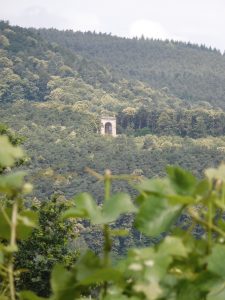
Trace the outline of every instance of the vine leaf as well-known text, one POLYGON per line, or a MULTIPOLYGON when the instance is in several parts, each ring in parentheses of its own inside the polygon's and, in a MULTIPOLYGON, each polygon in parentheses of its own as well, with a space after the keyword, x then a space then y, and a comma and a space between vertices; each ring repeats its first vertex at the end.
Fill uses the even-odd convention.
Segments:
POLYGON ((83 193, 74 198, 74 202, 76 206, 69 209, 63 213, 62 218, 81 218, 81 217, 85 218, 90 219, 91 223, 96 225, 105 224, 111 223, 117 220, 121 214, 126 213, 131 213, 136 211, 134 204, 133 204, 129 195, 125 193, 120 193, 116 194, 111 197, 104 203, 102 207, 98 206, 90 194, 86 193, 83 193))
POLYGON ((222 262, 225 261, 225 246, 223 245, 215 245, 212 251, 212 253, 208 258, 208 270, 220 276, 224 279, 225 279, 225 270, 224 266, 222 262))
POLYGON ((155 236, 161 234, 162 232, 169 231, 170 227, 174 224, 180 214, 182 210, 182 205, 176 205, 170 206, 167 200, 161 197, 150 196, 145 198, 143 202, 140 207, 135 219, 135 224, 136 228, 146 235, 151 236, 155 236))

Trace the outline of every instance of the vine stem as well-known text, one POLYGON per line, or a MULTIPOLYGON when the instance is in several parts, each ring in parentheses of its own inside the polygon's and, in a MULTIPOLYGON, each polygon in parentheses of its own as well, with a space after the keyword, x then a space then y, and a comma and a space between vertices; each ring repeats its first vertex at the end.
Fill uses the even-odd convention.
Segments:
POLYGON ((203 225, 207 228, 209 228, 214 231, 221 235, 224 239, 225 237, 225 232, 218 227, 213 224, 214 223, 210 224, 209 223, 203 220, 199 217, 197 213, 193 212, 192 209, 189 208, 188 210, 189 214, 193 217, 195 221, 203 225))
POLYGON ((209 228, 208 233, 208 251, 209 253, 212 245, 212 228, 213 222, 212 217, 213 219, 212 212, 212 208, 213 210, 212 203, 209 199, 208 208, 208 230, 209 228))
POLYGON ((222 186, 222 202, 224 206, 225 204, 225 184, 223 181, 222 186))
MULTIPOLYGON (((107 224, 106 223, 103 227, 104 245, 104 250, 103 263, 104 267, 108 267, 110 264, 110 254, 112 246, 112 242, 111 241, 109 225, 107 224)), ((106 170, 105 173, 104 179, 105 191, 105 202, 107 202, 109 200, 111 191, 111 174, 110 170, 106 170)), ((103 295, 106 296, 107 294, 108 286, 108 282, 106 281, 104 282, 103 295)))
MULTIPOLYGON (((12 213, 11 226, 11 233, 10 242, 10 246, 12 250, 17 247, 16 242, 16 232, 17 222, 18 204, 16 200, 13 205, 12 213)), ((8 268, 9 284, 10 294, 11 300, 16 300, 15 290, 14 275, 13 256, 13 252, 11 252, 10 255, 9 263, 8 268)))

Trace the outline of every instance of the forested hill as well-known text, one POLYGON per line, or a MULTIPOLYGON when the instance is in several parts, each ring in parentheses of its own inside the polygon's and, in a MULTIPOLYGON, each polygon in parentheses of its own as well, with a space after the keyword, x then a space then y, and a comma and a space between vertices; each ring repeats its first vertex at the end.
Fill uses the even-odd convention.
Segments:
POLYGON ((163 88, 178 97, 192 102, 206 101, 215 106, 219 106, 225 109, 225 56, 215 49, 209 49, 204 46, 199 46, 188 43, 166 41, 138 39, 135 38, 131 39, 121 38, 105 34, 99 34, 88 32, 84 33, 69 31, 60 31, 53 29, 43 29, 38 31, 42 37, 52 42, 56 42, 60 45, 69 49, 86 57, 102 63, 110 67, 114 74, 118 76, 143 81, 155 88, 163 88))
POLYGON ((67 105, 71 105, 81 101, 83 106, 88 107, 88 111, 99 112, 103 110, 110 111, 116 113, 129 106, 139 107, 145 103, 151 107, 161 106, 170 108, 178 105, 182 101, 171 95, 165 91, 155 89, 150 86, 139 81, 131 81, 124 78, 122 80, 110 72, 106 66, 97 62, 95 58, 88 59, 64 45, 60 46, 55 42, 50 42, 43 37, 41 37, 39 32, 31 29, 26 29, 16 26, 11 26, 6 22, 1 21, 0 27, 0 101, 6 103, 23 99, 37 101, 59 100, 61 104, 67 105))
POLYGON ((23 145, 30 157, 29 167, 37 190, 33 193, 42 199, 57 190, 69 196, 87 189, 97 195, 101 195, 99 184, 84 171, 87 166, 101 173, 107 168, 116 174, 137 172, 149 177, 163 175, 166 164, 177 164, 196 172, 200 176, 203 169, 217 164, 224 159, 225 143, 224 81, 225 75, 224 56, 215 51, 195 46, 169 42, 122 39, 105 34, 62 32, 52 29, 44 30, 26 29, 1 21, 0 29, 0 123, 4 123, 27 139, 23 145), (98 134, 100 114, 116 115, 118 138, 103 137, 98 134), (185 91, 193 95, 182 97, 175 96, 185 91), (190 80, 184 79, 187 73, 190 80))
POLYGON ((81 128, 86 130, 89 124, 89 130, 97 132, 99 116, 104 114, 117 116, 119 133, 142 135, 149 133, 160 135, 166 134, 193 137, 220 136, 225 134, 225 114, 222 109, 225 108, 225 57, 217 51, 182 43, 167 42, 139 39, 129 39, 114 37, 104 34, 86 33, 48 29, 37 30, 11 26, 3 20, 0 24, 0 101, 5 104, 20 101, 45 102, 44 106, 38 106, 54 110, 68 111, 77 117, 76 128, 81 128))

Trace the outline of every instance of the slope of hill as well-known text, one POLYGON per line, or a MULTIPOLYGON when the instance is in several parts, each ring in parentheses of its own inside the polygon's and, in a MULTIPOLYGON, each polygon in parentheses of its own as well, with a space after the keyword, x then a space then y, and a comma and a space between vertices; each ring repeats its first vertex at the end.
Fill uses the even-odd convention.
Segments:
MULTIPOLYGON (((218 52, 199 48, 195 46, 162 42, 158 41, 129 40, 103 35, 62 32, 54 30, 42 30, 26 29, 10 25, 6 22, 0 22, 0 120, 27 138, 24 145, 30 157, 30 162, 27 166, 37 187, 35 195, 43 199, 55 191, 64 193, 69 197, 78 192, 88 190, 101 198, 102 191, 98 182, 85 172, 85 167, 90 167, 100 172, 109 167, 115 173, 140 173, 144 176, 158 176, 164 173, 164 169, 167 164, 178 164, 195 171, 200 176, 204 168, 218 164, 224 157, 225 112, 221 109, 222 97, 218 106, 215 98, 214 107, 207 102, 202 102, 197 99, 180 99, 170 89, 159 86, 164 83, 151 73, 157 85, 149 84, 144 69, 149 72, 147 60, 155 60, 157 55, 161 57, 151 66, 157 66, 158 70, 174 73, 174 69, 181 69, 180 63, 182 59, 176 60, 177 53, 186 58, 186 68, 198 77, 201 72, 203 82, 213 64, 218 67, 218 72, 212 68, 212 73, 223 79, 222 63, 223 57, 218 52), (119 137, 115 139, 98 135, 99 125, 99 118, 102 113, 117 115, 119 137), (194 52, 200 57, 202 72, 198 71, 191 59, 194 52), (125 70, 137 70, 136 76, 125 70), (135 54, 138 46, 140 55, 135 54), (143 81, 138 77, 141 73, 143 77, 143 81)), ((206 93, 205 89, 193 89, 198 93, 206 93)), ((222 91, 224 86, 220 83, 219 87, 222 91)), ((177 87, 177 80, 172 82, 177 87)))
MULTIPOLYGON (((131 79, 126 73, 127 78, 121 78, 122 74, 119 70, 112 70, 112 66, 104 65, 103 61, 109 56, 116 65, 116 59, 112 59, 117 53, 120 43, 122 48, 129 45, 124 58, 122 54, 118 56, 121 61, 120 66, 131 68, 136 59, 142 60, 140 66, 144 65, 148 66, 147 62, 149 54, 158 65, 159 61, 162 65, 160 70, 164 72, 170 68, 171 74, 179 67, 179 57, 175 59, 179 49, 182 58, 187 56, 186 61, 187 68, 192 69, 194 76, 200 72, 194 69, 194 64, 189 53, 194 51, 200 56, 201 66, 205 68, 206 75, 214 60, 218 66, 222 56, 217 52, 179 44, 172 44, 167 56, 162 54, 167 44, 162 42, 140 40, 127 40, 103 35, 62 32, 54 30, 45 30, 39 31, 12 26, 5 22, 0 22, 1 37, 0 42, 0 101, 6 103, 18 100, 46 101, 52 103, 48 105, 58 106, 91 116, 95 119, 101 114, 118 114, 118 132, 131 133, 137 135, 149 133, 162 134, 169 134, 194 137, 223 135, 225 131, 225 116, 216 105, 218 98, 213 99, 214 111, 208 102, 192 101, 174 96, 166 87, 159 89, 153 87, 144 81, 131 79), (135 55, 135 47, 139 47, 143 52, 142 56, 135 55), (51 38, 62 43, 61 47, 54 42, 47 42, 51 38), (92 44, 93 53, 85 57, 92 44), (101 62, 96 57, 102 48, 101 62), (207 66, 205 56, 212 57, 207 66), (67 37, 71 37, 70 43, 65 42, 67 37), (77 49, 73 50, 71 44, 76 45, 77 49), (110 40, 113 47, 109 47, 110 40), (158 60, 154 56, 159 55, 158 60)), ((204 88, 195 88, 191 85, 197 93, 207 93, 204 88)), ((172 80, 173 84, 177 85, 178 80, 172 80)), ((144 70, 140 67, 139 71, 144 75, 144 70)), ((221 76, 222 72, 218 71, 217 76, 221 76)), ((224 86, 220 84, 220 91, 224 86)), ((158 80, 156 75, 153 79, 158 80)), ((183 86, 182 91, 186 90, 183 86)))
POLYGON ((116 76, 139 80, 147 83, 156 88, 165 88, 178 97, 184 99, 194 102, 206 101, 215 106, 219 106, 225 109, 225 88, 224 84, 225 78, 225 56, 215 49, 208 49, 204 46, 200 46, 178 42, 168 41, 137 39, 135 38, 131 39, 121 38, 105 34, 99 34, 88 32, 84 33, 69 31, 60 31, 53 29, 43 29, 38 31, 41 36, 52 42, 56 42, 60 45, 65 47, 85 57, 93 59, 108 66, 116 76))

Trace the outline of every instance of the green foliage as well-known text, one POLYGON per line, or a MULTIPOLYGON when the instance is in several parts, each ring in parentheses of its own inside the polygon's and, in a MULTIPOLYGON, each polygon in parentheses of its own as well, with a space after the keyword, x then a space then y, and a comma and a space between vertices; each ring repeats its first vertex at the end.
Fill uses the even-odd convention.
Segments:
MULTIPOLYGON (((50 268, 49 257, 55 262, 59 262, 61 258, 68 267, 75 256, 70 256, 69 261, 66 252, 61 252, 59 245, 63 243, 66 247, 65 234, 68 230, 72 233, 74 229, 71 225, 71 217, 89 219, 94 226, 98 226, 102 232, 103 238, 103 246, 101 256, 89 250, 82 254, 73 267, 69 268, 57 263, 52 272, 51 281, 52 294, 49 299, 59 300, 66 299, 83 299, 90 296, 94 299, 132 299, 139 300, 192 299, 223 299, 225 274, 221 262, 224 258, 225 254, 224 242, 225 238, 225 232, 223 228, 223 211, 225 207, 224 189, 225 191, 224 164, 217 169, 207 169, 205 180, 199 180, 189 172, 177 167, 167 167, 167 177, 159 179, 149 179, 135 185, 139 193, 133 203, 129 195, 125 193, 118 193, 111 196, 111 186, 114 180, 137 180, 138 176, 113 175, 107 170, 103 176, 90 170, 100 181, 104 182, 104 200, 102 205, 97 204, 89 193, 80 194, 71 202, 66 203, 62 201, 42 204, 41 208, 35 201, 36 209, 40 210, 40 228, 33 231, 31 240, 24 241, 31 233, 30 229, 36 227, 37 217, 35 211, 24 209, 22 205, 21 198, 25 184, 23 178, 15 177, 13 185, 5 174, 0 175, 0 182, 6 182, 7 189, 1 189, 1 195, 10 197, 10 201, 1 203, 0 234, 3 239, 0 249, 1 299, 15 300, 17 296, 15 289, 14 255, 17 251, 17 260, 34 269, 29 272, 35 287, 25 279, 23 283, 26 288, 32 288, 33 291, 19 291, 18 295, 20 299, 34 300, 43 299, 35 295, 33 290, 42 295, 47 295, 46 284, 40 292, 42 281, 37 275, 44 266, 50 268), (111 255, 114 236, 122 232, 112 229, 120 215, 134 213, 134 225, 139 232, 154 237, 163 231, 170 234, 154 246, 129 249, 128 254, 118 261, 112 261, 111 255), (204 227, 205 233, 200 240, 196 240, 191 234, 193 226, 185 232, 175 226, 176 220, 185 211, 192 217, 194 226, 200 224, 204 227), (61 214, 62 219, 70 219, 63 225, 62 220, 54 220, 61 214), (29 260, 29 255, 36 255, 35 260, 29 260), (46 218, 50 224, 46 229, 46 218), (38 254, 38 249, 42 249, 42 254, 38 254), (47 245, 54 242, 50 249, 47 245), (18 244, 21 248, 18 252, 18 244), (46 247, 48 251, 44 253, 46 247), (19 244, 18 239, 22 240, 19 244), (67 210, 62 212, 68 206, 67 210)), ((15 146, 11 146, 6 138, 0 138, 1 142, 5 144, 7 153, 15 153, 10 164, 15 161, 21 150, 15 146)), ((1 158, 3 166, 7 166, 8 159, 6 155, 1 158)))
MULTIPOLYGON (((56 282, 52 282, 54 289, 53 299, 63 299, 62 295, 63 291, 68 299, 73 296, 78 298, 82 296, 84 286, 98 284, 100 290, 96 299, 107 299, 113 297, 128 299, 173 299, 199 299, 222 299, 224 293, 223 288, 224 272, 221 263, 225 252, 224 243, 225 232, 219 227, 214 215, 218 213, 215 208, 219 209, 224 201, 224 194, 220 194, 224 187, 224 176, 219 177, 223 182, 221 186, 211 184, 214 179, 215 175, 207 180, 211 190, 206 193, 204 189, 198 189, 201 184, 192 174, 176 167, 169 167, 168 171, 169 177, 156 180, 149 180, 136 186, 141 193, 136 200, 136 210, 135 223, 138 229, 145 234, 154 235, 159 233, 161 229, 171 234, 154 247, 139 248, 131 249, 123 260, 115 265, 111 263, 109 254, 111 250, 111 234, 106 220, 103 224, 104 245, 102 258, 89 251, 80 259, 71 272, 65 271, 60 267, 54 275, 56 282), (207 234, 200 240, 195 240, 189 232, 184 233, 173 226, 178 215, 177 211, 173 217, 173 223, 170 219, 171 208, 179 208, 179 215, 183 209, 190 213, 194 222, 200 222, 205 228, 207 234), (58 282, 60 273, 65 273, 65 280, 58 282), (176 206, 171 201, 171 192, 176 198, 176 206), (141 207, 147 201, 152 210, 141 207), (207 209, 200 209, 201 205, 207 203, 207 209), (162 200, 167 201, 167 205, 161 206, 162 200), (190 198, 189 204, 186 200, 188 194, 190 198), (208 197, 213 192, 214 197, 208 197)), ((83 210, 83 217, 90 217, 88 212, 91 206, 95 212, 98 208, 89 195, 83 194, 78 199, 83 202, 82 210, 78 200, 74 217, 80 217, 83 210)), ((114 177, 106 173, 102 179, 105 183, 105 198, 103 206, 109 201, 110 185, 111 180, 120 178, 118 176, 114 177)), ((68 211, 63 217, 72 217, 72 212, 68 211)), ((92 219, 99 218, 98 214, 93 214, 92 219)), ((216 169, 213 174, 217 174, 216 169)))
POLYGON ((123 213, 128 213, 135 212, 135 208, 132 203, 130 199, 129 195, 120 193, 115 195, 107 200, 103 205, 101 209, 97 207, 95 202, 89 194, 85 193, 79 195, 74 201, 76 208, 72 208, 66 211, 63 215, 64 218, 73 217, 77 217, 90 219, 91 223, 95 225, 98 224, 105 224, 113 222, 123 213))
MULTIPOLYGON (((137 215, 135 225, 139 230, 147 235, 152 236, 156 236, 168 230, 168 227, 172 225, 176 221, 182 210, 182 206, 180 205, 172 206, 172 207, 168 205, 168 201, 160 197, 154 197, 145 197, 141 201, 140 209, 137 215)), ((140 201, 140 197, 138 200, 140 201)))
MULTIPOLYGON (((122 40, 118 38, 88 33, 86 34, 67 32, 59 32, 55 30, 43 30, 39 31, 10 26, 5 22, 0 31, 4 37, 9 40, 9 46, 0 48, 0 100, 3 104, 25 99, 39 102, 50 101, 49 106, 58 107, 62 110, 69 109, 73 111, 91 114, 97 117, 102 113, 107 114, 117 113, 120 132, 137 136, 149 133, 188 136, 195 138, 209 135, 218 136, 224 135, 225 130, 224 113, 219 109, 224 107, 223 95, 224 67, 224 57, 219 53, 196 47, 192 49, 190 45, 178 44, 171 48, 165 42, 138 40, 122 40), (118 44, 118 49, 126 47, 126 57, 120 55, 116 56, 111 53, 105 57, 106 52, 117 51, 115 47, 111 47, 109 43, 118 44), (185 64, 188 71, 178 70, 180 66, 174 58, 180 59, 180 51, 186 59, 185 64), (137 61, 133 59, 136 47, 142 47, 144 55, 136 56, 137 61), (192 60, 196 60, 198 56, 202 57, 200 72, 192 60), (115 64, 123 67, 118 69, 114 64, 118 57, 121 61, 115 64), (106 48, 103 52, 96 49, 104 45, 106 48), (151 68, 145 68, 152 59, 151 68), (213 93, 212 86, 219 86, 213 93), (163 66, 155 63, 162 60, 163 66), (140 70, 132 75, 133 69, 140 70), (213 60, 213 66, 207 67, 213 60), (88 49, 95 49, 91 54, 88 49), (90 42, 94 45, 86 47, 90 42), (56 46, 56 41, 62 47, 56 46), (168 69, 167 62, 172 67, 168 69), (152 74, 144 75, 147 71, 152 74), (167 55, 160 55, 166 51, 167 55), (101 52, 101 59, 97 54, 101 52), (128 59, 130 64, 124 62, 128 59), (206 87, 201 86, 207 82, 206 87), (125 65, 128 70, 123 70, 125 65), (153 58, 160 54, 159 58, 153 58), (110 57, 110 63, 106 59, 110 57), (210 85, 210 97, 208 87, 210 85), (188 89, 186 96, 184 91, 188 89), (202 94, 198 95, 200 89, 202 94), (131 67, 134 62, 135 67, 131 67), (197 86, 197 81, 201 88, 197 86)), ((95 132, 99 129, 95 126, 95 132)))
MULTIPOLYGON (((215 105, 224 108, 224 87, 222 86, 225 76, 225 57, 216 49, 207 48, 203 45, 199 46, 193 44, 173 41, 165 41, 140 38, 127 39, 100 33, 85 32, 61 31, 54 29, 42 29, 38 31, 42 37, 51 42, 56 42, 61 46, 71 50, 87 59, 90 58, 99 63, 109 66, 114 78, 125 78, 131 80, 138 80, 146 83, 152 87, 162 90, 170 95, 174 95, 190 103, 199 102, 200 106, 207 105, 215 105)), ((110 78, 106 77, 107 82, 110 78)))
POLYGON ((18 147, 12 147, 12 146, 8 141, 8 137, 4 136, 6 137, 1 137, 0 142, 0 167, 4 167, 11 166, 14 164, 16 159, 19 159, 23 157, 23 153, 21 149, 18 147))
POLYGON ((1 121, 18 131, 20 136, 14 135, 5 125, 0 125, 0 134, 7 136, 14 146, 10 145, 6 137, 0 138, 0 234, 1 238, 0 255, 0 299, 43 299, 33 293, 48 297, 51 289, 48 282, 53 264, 58 263, 54 268, 51 279, 52 293, 49 299, 83 299, 88 298, 109 300, 120 299, 146 299, 211 300, 224 299, 224 274, 221 262, 224 257, 224 190, 224 166, 216 167, 224 157, 225 141, 223 137, 225 125, 223 107, 224 58, 219 52, 180 43, 122 39, 101 34, 62 32, 54 30, 29 30, 11 26, 7 23, 0 21, 0 81, 1 121), (119 136, 115 139, 98 136, 100 113, 117 114, 119 136), (23 198, 31 189, 31 185, 26 183, 23 170, 29 167, 29 179, 38 187, 32 194, 42 200, 49 197, 51 201, 31 209, 25 208, 23 198), (72 268, 70 264, 77 259, 77 251, 71 238, 79 232, 82 227, 81 236, 94 251, 81 249, 82 254, 72 268), (11 168, 25 157, 18 145, 22 140, 29 151, 32 163, 19 166, 20 170, 12 173, 11 168), (49 196, 55 192, 74 199, 70 202, 58 202, 49 196), (193 171, 194 175, 178 167, 169 167, 164 172, 164 166, 174 164, 193 171), (193 235, 200 228, 204 229, 201 240, 195 239, 193 235), (86 167, 96 169, 95 178, 84 172, 86 167), (118 249, 124 254, 120 261, 114 260, 118 249), (103 173, 106 168, 112 170, 113 174, 131 174, 126 176, 103 173), (37 229, 37 209, 40 213, 39 224, 37 229), (15 293, 14 282, 16 278, 18 293, 15 293), (136 57, 137 49, 144 54, 136 57), (179 223, 186 231, 176 228, 179 223), (99 182, 104 180, 105 190, 99 182), (70 217, 78 218, 74 224, 70 217), (32 291, 20 291, 23 287, 32 291), (126 245, 130 248, 126 255, 126 245), (192 220, 191 225, 184 222, 192 220), (85 219, 80 225, 80 218, 85 219))
MULTIPOLYGON (((0 193, 1 197, 0 210, 0 235, 1 239, 0 250, 1 255, 0 270, 1 281, 0 282, 0 297, 4 299, 8 299, 7 297, 12 300, 16 299, 15 292, 14 276, 16 275, 14 268, 14 254, 18 251, 17 242, 18 239, 23 239, 28 238, 33 228, 37 226, 37 213, 24 209, 21 199, 23 194, 31 191, 32 186, 24 181, 24 173, 4 174, 0 174, 0 193), (7 201, 9 199, 12 201, 7 201)), ((13 166, 17 160, 23 156, 22 150, 17 146, 12 146, 9 142, 7 137, 0 137, 0 157, 1 167, 6 167, 13 166)))
POLYGON ((19 243, 19 250, 16 256, 15 264, 17 269, 21 269, 25 271, 21 273, 19 280, 17 282, 17 289, 21 290, 31 290, 41 296, 49 296, 50 292, 50 275, 54 265, 57 263, 61 263, 68 267, 74 263, 78 255, 78 250, 73 245, 71 240, 75 238, 77 230, 76 223, 69 221, 63 223, 60 219, 60 215, 66 208, 68 204, 64 198, 56 195, 51 200, 40 203, 36 198, 33 202, 32 209, 33 209, 32 213, 39 212, 39 226, 32 231, 32 233, 28 239, 19 243))

